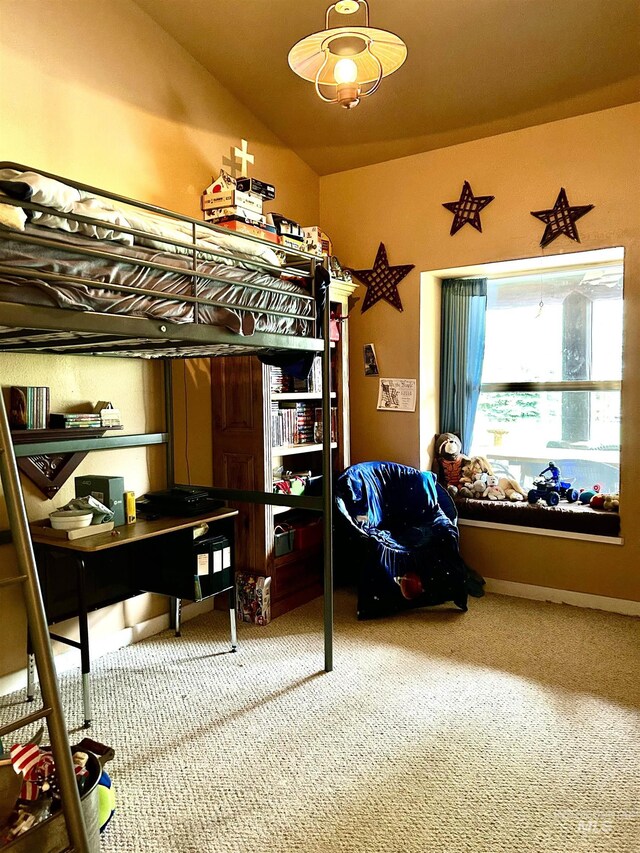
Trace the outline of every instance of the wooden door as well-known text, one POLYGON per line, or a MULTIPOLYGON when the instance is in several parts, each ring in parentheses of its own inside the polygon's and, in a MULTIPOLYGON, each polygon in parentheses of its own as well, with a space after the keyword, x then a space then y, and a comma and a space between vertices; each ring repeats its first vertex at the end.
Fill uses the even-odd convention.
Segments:
MULTIPOLYGON (((215 486, 231 488, 264 491, 266 486, 270 491, 272 478, 268 431, 264 426, 269 423, 269 395, 263 391, 268 385, 268 369, 254 356, 211 358, 213 422, 213 477, 215 486)), ((272 555, 273 521, 271 508, 260 504, 229 503, 240 511, 236 528, 236 568, 241 571, 249 571, 272 575, 272 555)))

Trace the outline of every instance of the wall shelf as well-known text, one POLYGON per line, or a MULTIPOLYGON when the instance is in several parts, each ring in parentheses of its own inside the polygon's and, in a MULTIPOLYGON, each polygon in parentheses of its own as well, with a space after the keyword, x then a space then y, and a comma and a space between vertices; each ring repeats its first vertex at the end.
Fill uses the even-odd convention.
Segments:
MULTIPOLYGON (((314 443, 310 444, 303 444, 295 445, 277 446, 271 448, 272 456, 281 456, 313 452, 318 451, 322 451, 323 445, 319 443, 314 443)), ((331 448, 334 449, 338 447, 336 442, 331 442, 331 448)))
POLYGON ((11 432, 18 467, 40 490, 47 498, 52 499, 90 451, 145 446, 156 444, 166 444, 169 439, 168 433, 155 433, 105 437, 105 433, 122 431, 121 427, 62 429, 27 430, 15 430, 11 432))
MULTIPOLYGON (((271 399, 275 401, 292 401, 322 399, 322 392, 278 392, 280 393, 271 392, 271 399)), ((331 392, 330 395, 331 399, 336 399, 337 396, 336 392, 331 392)))

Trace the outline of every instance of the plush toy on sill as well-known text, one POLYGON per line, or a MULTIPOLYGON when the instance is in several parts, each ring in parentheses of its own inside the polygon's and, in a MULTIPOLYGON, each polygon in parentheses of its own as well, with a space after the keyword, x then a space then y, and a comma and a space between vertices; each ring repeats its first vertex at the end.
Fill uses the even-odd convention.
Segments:
POLYGON ((435 446, 435 454, 438 467, 438 476, 441 483, 446 487, 448 492, 453 496, 457 494, 464 464, 469 461, 469 457, 462 454, 460 438, 452 433, 442 433, 436 437, 435 446))
POLYGON ((600 493, 602 488, 601 484, 597 483, 590 489, 581 489, 579 493, 579 501, 584 504, 590 504, 591 498, 600 493))
POLYGON ((460 480, 460 485, 473 485, 478 478, 478 475, 483 474, 489 476, 494 474, 492 467, 488 460, 482 456, 473 456, 463 465, 460 480))
POLYGON ((619 494, 614 493, 612 494, 606 494, 604 500, 603 507, 604 511, 619 512, 619 494))
POLYGON ((604 494, 600 493, 593 496, 588 504, 594 509, 600 509, 612 512, 619 512, 619 493, 604 494))
POLYGON ((459 491, 459 496, 471 499, 482 499, 486 488, 489 475, 485 472, 478 472, 474 474, 474 481, 471 483, 466 483, 462 485, 459 491))
POLYGON ((512 502, 516 502, 523 501, 526 496, 526 494, 520 485, 514 479, 507 477, 500 477, 498 484, 499 486, 505 494, 505 499, 506 499, 512 502))
POLYGON ((505 499, 505 492, 500 488, 498 476, 490 475, 487 480, 487 485, 482 497, 493 501, 505 499))

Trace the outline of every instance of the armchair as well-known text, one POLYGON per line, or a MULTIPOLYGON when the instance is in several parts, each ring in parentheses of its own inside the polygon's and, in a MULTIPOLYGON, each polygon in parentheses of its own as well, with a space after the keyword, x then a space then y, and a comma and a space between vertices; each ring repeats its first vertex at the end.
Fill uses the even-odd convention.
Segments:
MULTIPOLYGON (((435 474, 395 463, 378 461, 357 464, 350 467, 338 478, 335 485, 336 517, 336 568, 347 573, 357 569, 358 619, 370 618, 409 608, 453 601, 461 610, 466 611, 469 571, 459 554, 458 543, 457 512, 449 494, 437 483, 435 474)), ((476 582, 483 580, 475 575, 476 582)))

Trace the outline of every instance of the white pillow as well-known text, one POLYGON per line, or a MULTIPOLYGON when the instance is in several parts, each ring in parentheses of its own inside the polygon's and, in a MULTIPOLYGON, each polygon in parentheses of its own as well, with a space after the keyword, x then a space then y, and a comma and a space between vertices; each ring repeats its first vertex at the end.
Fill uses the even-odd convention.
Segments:
POLYGON ((11 169, 0 170, 0 188, 9 196, 25 201, 29 201, 65 212, 70 212, 75 202, 79 201, 83 196, 79 190, 68 186, 54 179, 46 177, 34 172, 21 172, 11 169))
POLYGON ((1 204, 0 202, 0 225, 19 230, 25 230, 26 215, 22 208, 13 205, 1 204))

